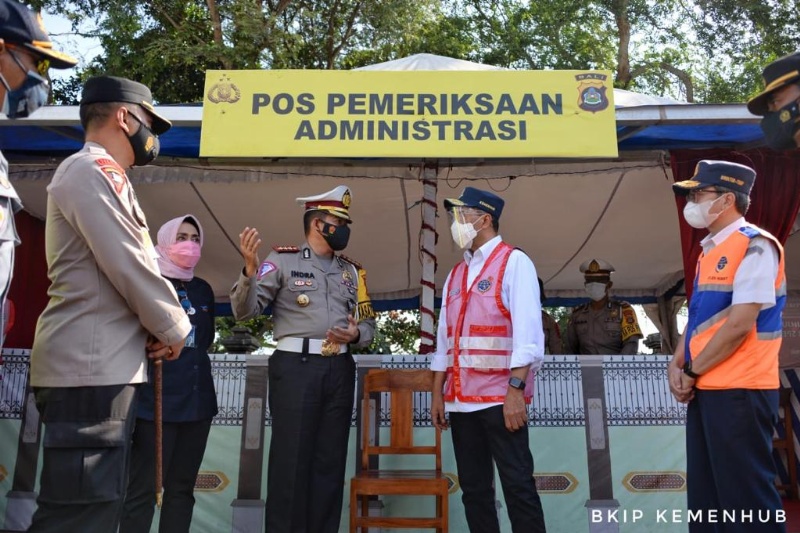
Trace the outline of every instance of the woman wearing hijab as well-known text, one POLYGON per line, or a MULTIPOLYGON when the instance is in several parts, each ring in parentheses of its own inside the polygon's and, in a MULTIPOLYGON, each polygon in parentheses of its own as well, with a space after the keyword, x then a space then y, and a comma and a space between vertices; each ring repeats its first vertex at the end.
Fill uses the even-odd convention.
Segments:
MULTIPOLYGON (((163 276, 172 282, 183 308, 189 317, 192 328, 179 358, 163 363, 163 499, 158 532, 171 533, 189 532, 195 499, 193 495, 195 482, 204 454, 212 420, 218 410, 208 350, 214 339, 214 296, 210 284, 194 275, 194 268, 200 259, 203 242, 203 231, 198 219, 191 214, 169 220, 158 230, 157 241, 158 263, 163 276)), ((129 484, 119 533, 146 533, 150 531, 155 505, 155 442, 153 377, 151 365, 148 383, 140 386, 137 419, 134 433, 129 484)))

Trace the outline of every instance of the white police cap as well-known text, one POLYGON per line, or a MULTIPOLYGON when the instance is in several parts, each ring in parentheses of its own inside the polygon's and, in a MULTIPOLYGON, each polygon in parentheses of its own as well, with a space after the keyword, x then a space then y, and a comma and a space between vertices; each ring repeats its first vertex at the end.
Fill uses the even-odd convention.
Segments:
POLYGON ((350 190, 348 187, 341 185, 328 192, 314 196, 296 198, 297 203, 303 206, 306 212, 318 210, 328 212, 338 217, 346 220, 352 222, 349 213, 349 209, 352 198, 350 190))
POLYGON ((601 259, 590 259, 581 264, 579 268, 581 272, 587 280, 591 280, 602 281, 602 280, 609 281, 611 272, 615 271, 614 267, 609 263, 601 259))

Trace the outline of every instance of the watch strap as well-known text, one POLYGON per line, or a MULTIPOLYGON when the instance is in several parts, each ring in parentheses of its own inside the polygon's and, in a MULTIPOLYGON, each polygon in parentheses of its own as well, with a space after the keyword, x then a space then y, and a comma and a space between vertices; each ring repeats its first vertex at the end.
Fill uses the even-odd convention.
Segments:
POLYGON ((508 384, 512 387, 520 390, 524 390, 526 386, 525 380, 523 380, 517 377, 513 377, 509 378, 508 384))
POLYGON ((690 360, 686 361, 683 367, 683 372, 690 377, 694 379, 696 379, 700 377, 700 375, 692 371, 692 362, 693 361, 690 360))

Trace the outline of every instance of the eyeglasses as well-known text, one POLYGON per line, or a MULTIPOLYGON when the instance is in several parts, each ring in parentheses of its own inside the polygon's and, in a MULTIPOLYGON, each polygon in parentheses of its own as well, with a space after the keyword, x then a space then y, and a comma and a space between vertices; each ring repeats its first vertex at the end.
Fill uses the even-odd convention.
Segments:
POLYGON ((696 202, 699 195, 708 193, 723 194, 723 192, 715 189, 700 189, 691 191, 687 194, 687 198, 689 201, 696 202))
POLYGON ((15 52, 21 52, 33 59, 35 63, 35 68, 38 74, 45 78, 50 67, 50 60, 39 56, 35 56, 22 49, 12 45, 6 44, 6 46, 9 50, 9 53, 13 59, 23 72, 27 73, 29 69, 24 65, 15 52))

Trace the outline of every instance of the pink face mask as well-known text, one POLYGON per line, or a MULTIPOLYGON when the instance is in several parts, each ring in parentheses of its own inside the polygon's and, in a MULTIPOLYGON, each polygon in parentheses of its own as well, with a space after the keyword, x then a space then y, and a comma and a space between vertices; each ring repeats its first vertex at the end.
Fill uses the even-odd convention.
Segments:
POLYGON ((201 256, 201 249, 200 244, 192 241, 177 242, 169 246, 167 250, 167 254, 170 260, 178 267, 186 269, 193 269, 199 261, 201 256))

